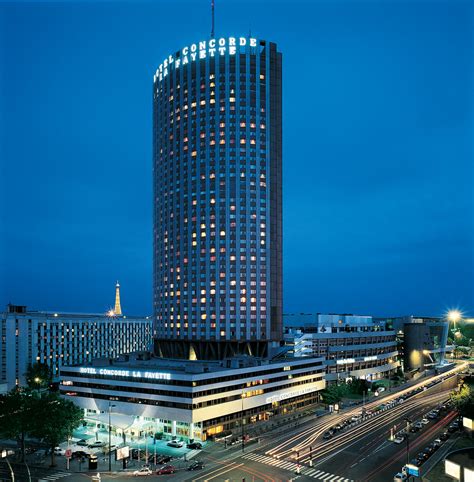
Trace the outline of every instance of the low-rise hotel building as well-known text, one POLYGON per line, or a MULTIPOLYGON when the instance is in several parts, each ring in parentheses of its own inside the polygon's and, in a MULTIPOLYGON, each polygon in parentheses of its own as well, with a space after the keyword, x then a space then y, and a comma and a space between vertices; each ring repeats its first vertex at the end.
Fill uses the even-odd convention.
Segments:
POLYGON ((296 410, 317 403, 319 399, 319 391, 325 388, 324 373, 324 358, 292 358, 281 360, 273 360, 244 356, 218 361, 192 361, 155 358, 150 352, 133 354, 114 360, 106 359, 94 361, 90 364, 62 368, 60 390, 62 395, 69 398, 85 410, 85 419, 106 425, 109 406, 113 404, 112 430, 125 435, 138 437, 146 433, 162 433, 166 436, 175 436, 186 439, 205 439, 278 414, 296 410))
POLYGON ((28 365, 38 362, 47 364, 50 368, 54 378, 58 378, 60 367, 71 364, 83 364, 99 357, 116 357, 121 354, 137 350, 146 350, 151 346, 153 335, 152 317, 118 316, 111 316, 104 314, 68 313, 28 310, 26 306, 8 305, 6 311, 0 314, 0 382, 5 382, 9 389, 26 383, 25 375, 28 365))
POLYGON ((374 321, 371 316, 366 316, 323 314, 313 315, 307 314, 303 315, 289 315, 291 327, 286 329, 285 342, 288 347, 288 354, 294 354, 298 356, 324 357, 327 368, 326 380, 330 382, 351 377, 366 379, 370 381, 382 378, 393 372, 399 367, 396 335, 395 331, 388 329, 383 321, 374 321), (298 329, 296 320, 305 321, 298 329))

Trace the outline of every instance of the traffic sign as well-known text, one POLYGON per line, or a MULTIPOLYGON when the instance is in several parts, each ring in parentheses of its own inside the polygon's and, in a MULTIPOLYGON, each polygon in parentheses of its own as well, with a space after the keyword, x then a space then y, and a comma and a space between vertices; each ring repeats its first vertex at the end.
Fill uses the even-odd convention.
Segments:
POLYGON ((72 450, 70 449, 66 449, 65 452, 65 457, 67 458, 71 458, 72 454, 72 450))

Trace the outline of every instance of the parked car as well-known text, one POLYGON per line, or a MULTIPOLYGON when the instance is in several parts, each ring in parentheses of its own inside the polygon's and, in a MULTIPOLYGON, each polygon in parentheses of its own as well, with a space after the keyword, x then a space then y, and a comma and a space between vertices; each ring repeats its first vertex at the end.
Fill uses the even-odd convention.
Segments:
POLYGON ((432 455, 435 450, 433 446, 431 445, 430 445, 426 447, 424 451, 426 453, 429 455, 432 455))
POLYGON ((95 441, 87 445, 89 449, 90 448, 97 448, 101 447, 105 445, 104 442, 100 441, 95 441))
POLYGON ((332 438, 332 433, 331 433, 328 431, 323 434, 323 438, 324 440, 328 440, 328 439, 332 438))
POLYGON ((451 433, 453 433, 457 431, 457 426, 454 426, 452 423, 448 428, 448 432, 451 433))
POLYGON ((166 464, 172 460, 172 457, 167 455, 158 455, 156 461, 156 463, 157 465, 166 464))
POLYGON ((54 450, 54 454, 57 456, 63 456, 65 454, 65 450, 60 448, 61 447, 55 447, 54 450))
POLYGON ((438 447, 442 445, 443 441, 442 442, 441 438, 438 438, 434 440, 433 444, 437 445, 438 447))
POLYGON ((83 439, 81 439, 75 443, 77 444, 75 445, 82 446, 88 446, 88 444, 87 440, 83 439))
POLYGON ((393 479, 394 482, 405 482, 407 479, 407 475, 403 473, 400 472, 396 474, 393 479))
POLYGON ((202 444, 198 442, 191 442, 193 443, 188 443, 187 446, 188 449, 198 450, 202 449, 202 444))
POLYGON ((419 431, 420 429, 420 428, 413 424, 413 426, 412 424, 409 431, 412 433, 415 433, 419 431))
POLYGON ((90 454, 84 451, 80 450, 76 451, 73 451, 71 455, 72 458, 86 458, 90 457, 90 454))
POLYGON ((424 425, 422 422, 418 421, 413 425, 415 426, 419 429, 422 429, 424 425))
POLYGON ((152 471, 149 467, 143 467, 139 469, 134 471, 133 474, 135 476, 147 476, 152 475, 153 472, 152 471))
POLYGON ((418 467, 422 465, 423 461, 417 458, 410 460, 410 464, 414 465, 418 467))
POLYGON ((195 461, 190 465, 188 466, 187 470, 190 471, 199 470, 204 468, 204 464, 200 461, 195 461))
POLYGON ((171 465, 165 465, 156 471, 156 474, 159 475, 171 474, 175 473, 175 467, 171 465))
POLYGON ((397 444, 401 444, 403 442, 405 438, 401 436, 397 436, 397 437, 393 439, 393 442, 397 444))
POLYGON ((421 421, 422 424, 424 425, 429 424, 429 420, 427 418, 423 418, 421 421))
POLYGON ((420 459, 424 461, 427 460, 428 456, 425 452, 421 452, 417 455, 417 459, 420 459))
POLYGON ((444 441, 448 440, 450 436, 449 432, 444 432, 444 433, 440 435, 440 439, 443 441, 444 441))
POLYGON ((167 443, 167 445, 171 447, 178 448, 180 448, 184 446, 184 442, 176 440, 173 440, 167 443))

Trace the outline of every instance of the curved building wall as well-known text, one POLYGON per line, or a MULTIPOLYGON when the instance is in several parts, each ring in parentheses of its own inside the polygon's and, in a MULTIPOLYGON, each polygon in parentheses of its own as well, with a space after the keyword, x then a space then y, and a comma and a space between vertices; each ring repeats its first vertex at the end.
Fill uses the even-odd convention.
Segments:
POLYGON ((243 351, 253 354, 265 354, 268 341, 282 339, 282 266, 281 117, 281 56, 274 43, 250 38, 226 37, 192 44, 169 56, 155 72, 153 91, 154 211, 154 311, 156 336, 155 349, 159 355, 205 358, 219 358, 243 351))

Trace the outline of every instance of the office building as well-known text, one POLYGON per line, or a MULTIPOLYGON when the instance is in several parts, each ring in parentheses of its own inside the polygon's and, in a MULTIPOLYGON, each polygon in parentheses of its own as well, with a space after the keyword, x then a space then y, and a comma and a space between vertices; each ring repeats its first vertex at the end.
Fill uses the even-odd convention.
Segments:
POLYGON ((154 291, 155 353, 160 356, 193 359, 220 359, 238 354, 266 356, 270 346, 278 344, 282 336, 282 59, 275 43, 250 37, 221 37, 190 44, 164 59, 154 75, 153 93, 154 257, 154 291))
MULTIPOLYGON (((399 365, 396 336, 395 331, 388 329, 383 321, 376 321, 370 316, 323 314, 312 315, 307 314, 302 317, 298 315, 290 315, 290 320, 291 327, 286 328, 284 337, 288 355, 320 357, 324 357, 327 370, 325 379, 329 382, 353 377, 365 379, 372 381, 385 377, 395 372, 399 365), (295 327, 298 319, 304 324, 299 328, 295 327)), ((285 327, 288 320, 285 315, 285 327)))
POLYGON ((386 322, 396 333, 399 346, 400 359, 405 373, 414 375, 421 374, 426 370, 441 368, 448 363, 446 358, 446 354, 452 352, 453 347, 447 345, 449 321, 445 319, 433 317, 407 316, 387 318, 386 322))
POLYGON ((325 388, 324 373, 324 363, 322 358, 308 358, 273 360, 242 356, 216 361, 192 361, 157 358, 148 352, 123 356, 116 360, 105 359, 78 366, 62 368, 60 391, 63 396, 72 400, 83 409, 88 423, 107 424, 109 404, 113 404, 112 430, 116 433, 127 436, 140 437, 147 433, 161 433, 167 438, 198 439, 202 440, 234 430, 239 434, 242 426, 270 418, 275 415, 292 412, 314 404, 319 400, 319 391, 325 388))
POLYGON ((28 365, 39 362, 49 365, 54 378, 58 378, 60 366, 86 363, 97 357, 109 357, 114 358, 121 354, 141 349, 149 349, 152 343, 153 326, 151 317, 139 317, 129 316, 113 317, 103 314, 68 313, 28 310, 26 306, 8 305, 7 310, 0 314, 0 381, 6 382, 10 390, 16 385, 25 385, 25 375, 28 365))

